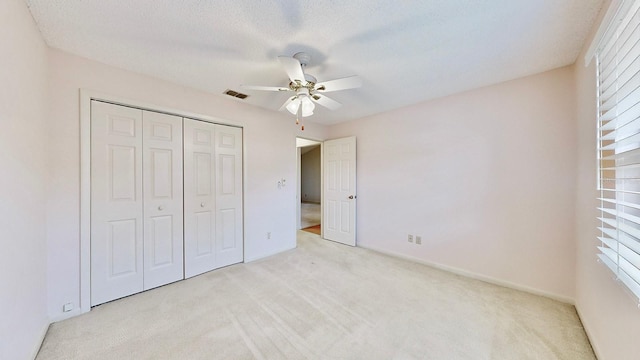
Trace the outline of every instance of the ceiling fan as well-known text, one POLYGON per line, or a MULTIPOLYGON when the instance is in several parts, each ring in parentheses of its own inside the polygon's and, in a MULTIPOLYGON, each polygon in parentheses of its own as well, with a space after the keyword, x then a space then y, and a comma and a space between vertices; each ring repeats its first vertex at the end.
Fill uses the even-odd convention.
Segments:
MULTIPOLYGON (((289 98, 281 107, 280 111, 286 109, 297 117, 296 124, 300 123, 300 118, 312 116, 316 103, 331 110, 335 110, 341 107, 342 104, 324 95, 324 93, 335 91, 357 88, 361 86, 362 82, 361 78, 356 75, 323 82, 317 82, 317 79, 313 76, 304 72, 304 68, 308 65, 311 58, 309 54, 302 52, 298 52, 291 57, 285 56, 279 56, 278 60, 283 67, 289 78, 290 82, 286 87, 248 85, 241 85, 242 88, 251 90, 272 91, 289 91, 296 94, 289 98)), ((303 124, 301 129, 304 130, 303 124)))

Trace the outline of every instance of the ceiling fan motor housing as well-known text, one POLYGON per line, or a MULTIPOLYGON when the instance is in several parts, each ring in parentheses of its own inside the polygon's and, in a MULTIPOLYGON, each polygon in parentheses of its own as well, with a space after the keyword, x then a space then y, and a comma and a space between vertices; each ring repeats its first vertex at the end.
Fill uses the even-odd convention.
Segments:
POLYGON ((303 67, 304 67, 310 63, 311 57, 308 53, 303 52, 299 52, 295 54, 292 57, 298 60, 303 67))
POLYGON ((317 83, 317 79, 313 76, 308 74, 304 74, 305 78, 305 83, 297 82, 299 81, 294 82, 290 82, 289 87, 292 91, 297 92, 301 89, 308 89, 309 91, 313 91, 316 83, 317 83))

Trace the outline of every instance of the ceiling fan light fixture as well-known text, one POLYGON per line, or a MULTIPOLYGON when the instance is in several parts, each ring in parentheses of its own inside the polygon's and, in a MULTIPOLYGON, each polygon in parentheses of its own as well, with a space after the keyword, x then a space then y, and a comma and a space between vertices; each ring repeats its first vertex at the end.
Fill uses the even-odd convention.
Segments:
POLYGON ((315 105, 309 96, 305 95, 300 99, 301 103, 302 111, 302 116, 304 117, 308 117, 312 115, 315 108, 315 105))
POLYGON ((286 108, 291 114, 296 115, 298 112, 301 103, 300 99, 297 98, 293 100, 286 106, 286 108))

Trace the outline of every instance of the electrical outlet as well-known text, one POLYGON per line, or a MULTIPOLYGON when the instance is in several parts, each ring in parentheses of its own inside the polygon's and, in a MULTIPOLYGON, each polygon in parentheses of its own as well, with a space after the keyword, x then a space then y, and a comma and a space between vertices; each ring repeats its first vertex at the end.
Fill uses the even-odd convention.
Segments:
POLYGON ((408 242, 413 243, 413 235, 408 235, 408 242))
POLYGON ((422 241, 421 236, 416 236, 416 244, 421 245, 422 241))
POLYGON ((267 239, 270 240, 271 238, 271 232, 267 232, 266 236, 267 234, 267 239))
POLYGON ((73 310, 73 303, 67 303, 63 305, 63 312, 71 312, 69 311, 73 310))

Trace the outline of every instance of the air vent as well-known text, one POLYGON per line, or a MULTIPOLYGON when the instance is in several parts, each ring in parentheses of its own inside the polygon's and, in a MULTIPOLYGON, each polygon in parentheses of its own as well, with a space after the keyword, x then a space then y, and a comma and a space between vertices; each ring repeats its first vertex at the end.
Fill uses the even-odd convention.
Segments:
POLYGON ((241 99, 244 99, 248 97, 248 95, 231 90, 227 89, 224 93, 224 94, 241 99))

